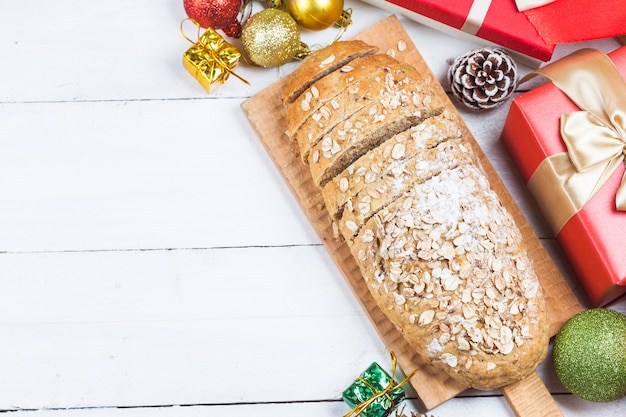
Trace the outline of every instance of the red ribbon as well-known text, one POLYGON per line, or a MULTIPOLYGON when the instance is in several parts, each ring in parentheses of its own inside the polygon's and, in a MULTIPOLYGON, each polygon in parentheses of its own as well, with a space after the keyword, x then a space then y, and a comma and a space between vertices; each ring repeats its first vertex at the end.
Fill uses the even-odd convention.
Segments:
POLYGON ((621 36, 626 34, 626 4, 624 0, 556 0, 551 3, 524 11, 524 13, 547 44, 560 44, 621 36))

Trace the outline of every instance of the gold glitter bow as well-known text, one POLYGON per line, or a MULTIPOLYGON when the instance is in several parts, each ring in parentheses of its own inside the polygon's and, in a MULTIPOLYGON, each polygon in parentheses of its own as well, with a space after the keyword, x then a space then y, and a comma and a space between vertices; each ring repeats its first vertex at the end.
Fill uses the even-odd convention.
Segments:
POLYGON ((189 18, 181 22, 180 29, 183 37, 194 45, 183 54, 183 65, 198 81, 205 89, 208 93, 216 83, 223 84, 231 74, 247 84, 249 84, 249 82, 236 74, 234 71, 238 64, 241 54, 237 49, 228 43, 213 29, 209 28, 200 36, 200 24, 193 19, 189 18), (185 33, 183 29, 183 24, 188 20, 198 27, 198 40, 194 42, 185 33))
MULTIPOLYGON (((588 202, 624 162, 626 151, 626 82, 608 56, 599 51, 591 49, 583 49, 535 71, 529 77, 539 74, 546 76, 582 110, 561 115, 561 135, 568 151, 545 158, 533 174, 528 184, 533 194, 540 195, 537 200, 546 202, 544 210, 551 226, 557 234, 566 222, 588 202)), ((626 211, 626 173, 616 193, 615 206, 617 210, 626 211)))
POLYGON ((343 417, 357 417, 362 413, 372 404, 381 397, 386 397, 391 402, 393 402, 390 393, 407 383, 416 373, 417 369, 400 382, 396 384, 394 377, 397 365, 397 360, 394 352, 390 352, 391 358, 391 371, 390 373, 391 379, 388 385, 381 391, 378 390, 368 381, 360 376, 356 379, 368 386, 375 394, 366 400, 360 403, 350 411, 343 415, 343 417))

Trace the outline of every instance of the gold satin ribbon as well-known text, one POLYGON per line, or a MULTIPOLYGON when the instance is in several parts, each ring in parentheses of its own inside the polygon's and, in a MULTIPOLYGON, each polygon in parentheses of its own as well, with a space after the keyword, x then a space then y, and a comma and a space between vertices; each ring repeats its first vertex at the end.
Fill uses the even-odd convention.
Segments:
MULTIPOLYGON (((526 76, 522 81, 539 74, 546 76, 582 110, 561 115, 561 136, 567 147, 567 152, 550 156, 544 160, 530 178, 528 186, 543 210, 556 235, 570 218, 584 206, 606 182, 620 165, 624 163, 626 152, 626 83, 609 57, 600 51, 589 49, 582 49, 553 63, 547 65, 526 76)), ((616 209, 626 212, 626 172, 616 193, 616 209)))
MULTIPOLYGON (((492 0, 474 0, 463 25, 460 30, 471 35, 476 35, 482 26, 492 2, 492 0)), ((542 6, 551 3, 556 0, 516 0, 516 4, 518 11, 522 12, 522 11, 542 6)))
POLYGON ((492 0, 474 0, 463 25, 460 30, 464 32, 472 35, 476 35, 482 26, 492 2, 492 0))
MULTIPOLYGON (((482 26, 492 2, 492 0, 474 0, 471 6, 465 21, 460 30, 471 35, 476 35, 482 26)), ((521 12, 529 9, 536 8, 551 3, 556 0, 516 0, 517 9, 521 12)))

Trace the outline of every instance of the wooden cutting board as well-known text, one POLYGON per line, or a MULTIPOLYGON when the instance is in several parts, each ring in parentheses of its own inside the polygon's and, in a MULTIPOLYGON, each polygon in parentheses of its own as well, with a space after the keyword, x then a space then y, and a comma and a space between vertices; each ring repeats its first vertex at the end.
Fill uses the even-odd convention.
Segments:
MULTIPOLYGON (((283 88, 288 76, 251 97, 241 105, 252 127, 342 274, 352 289, 388 349, 396 354, 399 365, 405 374, 418 370, 410 381, 422 404, 423 412, 431 409, 462 392, 467 388, 454 381, 444 373, 425 362, 411 349, 400 333, 377 306, 363 281, 361 273, 346 244, 333 237, 332 225, 319 190, 315 187, 308 169, 300 160, 297 148, 286 135, 286 109, 281 100, 283 88)), ((556 334, 563 324, 574 314, 583 309, 534 232, 473 137, 470 136, 470 142, 479 156, 493 188, 516 221, 528 246, 547 298, 552 335, 556 334)), ((419 71, 436 79, 397 18, 390 16, 354 37, 379 47, 381 52, 391 53, 398 59, 411 64, 419 71)), ((560 410, 535 372, 523 381, 503 389, 504 394, 517 416, 543 415, 561 415, 560 410)), ((449 110, 457 112, 442 88, 438 86, 449 110)))

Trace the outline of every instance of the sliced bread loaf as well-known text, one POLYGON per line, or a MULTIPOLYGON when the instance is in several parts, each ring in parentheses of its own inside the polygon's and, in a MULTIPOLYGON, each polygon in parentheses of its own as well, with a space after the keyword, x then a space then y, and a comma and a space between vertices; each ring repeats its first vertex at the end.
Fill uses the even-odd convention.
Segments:
POLYGON ((521 236, 512 217, 502 206, 483 172, 474 165, 464 165, 451 170, 447 170, 425 182, 415 184, 412 191, 372 217, 360 232, 351 249, 364 274, 368 287, 381 308, 402 332, 406 340, 420 355, 458 380, 478 389, 492 389, 523 379, 546 357, 549 341, 548 322, 542 290, 521 236))
POLYGON ((367 185, 353 197, 347 200, 346 206, 338 223, 339 229, 346 241, 350 243, 359 232, 362 227, 371 217, 411 189, 414 184, 425 181, 442 172, 472 161, 475 157, 471 149, 465 146, 462 139, 451 139, 441 143, 434 148, 423 149, 415 154, 409 159, 401 163, 394 163, 389 171, 377 180, 367 185))
MULTIPOLYGON (((320 188, 329 211, 338 220, 332 224, 340 229, 375 302, 422 358, 445 371, 451 378, 470 387, 489 390, 519 381, 531 373, 546 356, 549 342, 548 322, 542 290, 519 229, 491 187, 474 152, 474 143, 456 118, 443 112, 446 98, 431 78, 423 77, 412 68, 400 77, 389 72, 380 85, 370 86, 377 98, 328 129, 308 154, 307 160, 314 183, 320 188)), ((298 80, 299 87, 290 86, 287 91, 304 90, 345 65, 354 55, 332 69, 327 66, 337 58, 332 48, 317 55, 317 64, 305 66, 298 77, 311 77, 310 82, 298 80)), ((355 52, 367 55, 367 48, 358 45, 355 52)), ((319 109, 331 102, 331 97, 319 109)))
POLYGON ((322 192, 326 206, 332 218, 336 219, 340 218, 345 203, 368 184, 372 183, 390 171, 393 167, 395 162, 402 162, 413 157, 417 153, 424 149, 431 148, 448 139, 459 138, 464 134, 464 130, 456 115, 448 110, 442 114, 425 120, 425 121, 394 136, 377 147, 371 150, 350 165, 342 172, 336 176, 325 185, 322 192))
POLYGON ((308 163, 309 153, 318 142, 340 123, 348 119, 369 104, 388 100, 390 93, 388 89, 382 87, 385 79, 402 79, 409 74, 416 77, 416 72, 405 64, 396 61, 387 66, 381 66, 370 76, 356 82, 341 92, 335 97, 315 111, 311 115, 293 135, 298 145, 303 162, 308 163))
POLYGON ((310 151, 308 159, 314 183, 322 189, 329 181, 368 151, 394 135, 422 122, 423 120, 441 113, 444 107, 441 99, 428 83, 423 81, 421 76, 413 69, 408 68, 402 75, 387 73, 380 87, 382 93, 379 100, 364 107, 345 120, 333 127, 310 151))
POLYGON ((340 68, 356 58, 376 53, 379 49, 375 47, 358 40, 351 40, 349 41, 338 41, 320 50, 314 52, 305 58, 297 69, 290 76, 284 87, 283 97, 286 104, 290 104, 316 81, 330 73, 340 68))
POLYGON ((391 66, 397 62, 387 54, 375 54, 357 58, 333 72, 315 82, 298 97, 287 109, 288 136, 293 137, 295 133, 305 121, 310 116, 323 105, 357 82, 376 73, 381 68, 391 66))

